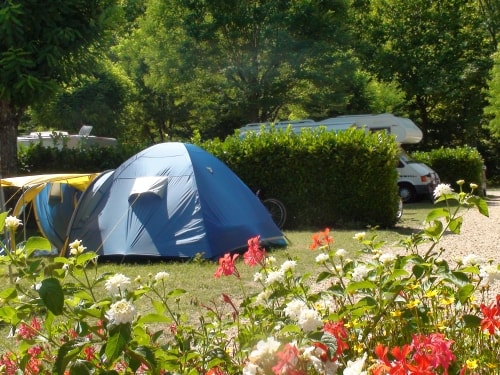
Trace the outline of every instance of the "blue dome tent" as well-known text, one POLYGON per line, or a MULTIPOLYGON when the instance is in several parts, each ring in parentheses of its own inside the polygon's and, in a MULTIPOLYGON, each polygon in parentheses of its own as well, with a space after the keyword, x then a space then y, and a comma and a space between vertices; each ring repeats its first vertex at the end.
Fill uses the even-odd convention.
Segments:
POLYGON ((138 153, 113 171, 108 171, 95 178, 82 195, 70 221, 67 234, 67 243, 79 239, 87 249, 104 256, 117 257, 137 257, 188 258, 200 255, 206 258, 216 258, 227 252, 236 252, 246 249, 248 238, 260 235, 263 246, 285 246, 286 241, 282 233, 258 198, 227 166, 214 156, 191 144, 171 142, 155 145, 138 153))

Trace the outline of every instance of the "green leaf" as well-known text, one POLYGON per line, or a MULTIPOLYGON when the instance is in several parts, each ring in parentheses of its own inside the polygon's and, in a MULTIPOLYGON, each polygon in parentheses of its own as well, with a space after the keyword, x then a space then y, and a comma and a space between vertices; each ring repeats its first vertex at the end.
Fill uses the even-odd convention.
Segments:
POLYGON ((377 285, 370 281, 366 280, 362 281, 354 282, 349 283, 346 288, 346 292, 351 293, 361 289, 376 289, 377 285))
POLYGON ((326 271, 323 271, 317 276, 316 281, 316 282, 320 282, 330 277, 331 277, 331 273, 330 273, 326 271))
POLYGON ((1 213, 0 214, 0 234, 3 234, 4 232, 5 224, 5 220, 8 215, 8 212, 3 212, 1 213))
POLYGON ((433 238, 436 238, 440 236, 443 230, 443 226, 442 222, 438 220, 434 220, 434 221, 428 223, 431 225, 426 226, 424 230, 425 233, 429 236, 433 238))
POLYGON ((15 287, 10 287, 0 291, 0 299, 5 300, 10 300, 11 298, 15 298, 17 295, 17 291, 15 287))
POLYGON ((474 286, 471 284, 467 284, 459 288, 457 293, 460 301, 462 304, 466 304, 465 303, 474 292, 474 286))
POLYGON ((111 330, 108 340, 105 347, 105 352, 107 360, 111 363, 115 361, 121 354, 126 346, 131 340, 131 331, 130 324, 120 324, 111 330))
POLYGON ((479 212, 483 215, 487 217, 489 217, 489 211, 487 203, 485 200, 477 196, 474 196, 469 199, 469 202, 474 204, 478 209, 479 212))
POLYGON ((97 256, 95 253, 91 252, 88 252, 78 255, 76 263, 76 265, 80 266, 85 265, 90 261, 97 257, 97 256))
POLYGON ((0 321, 4 322, 11 325, 17 325, 20 321, 20 319, 17 314, 17 310, 9 306, 4 306, 0 308, 0 321))
POLYGON ((43 280, 39 289, 38 292, 43 301, 45 306, 55 315, 59 315, 62 314, 64 305, 64 295, 63 290, 60 283, 57 279, 53 278, 49 278, 43 280))
POLYGON ((335 355, 336 352, 338 347, 337 340, 334 335, 331 334, 327 332, 325 332, 321 338, 321 342, 327 346, 328 350, 328 357, 331 358, 335 355))
POLYGON ((479 327, 482 320, 480 317, 473 315, 464 315, 463 318, 466 327, 471 328, 475 328, 479 327))
POLYGON ((456 234, 460 234, 460 230, 463 223, 463 217, 460 216, 450 220, 449 224, 449 228, 452 232, 456 234))
POLYGON ((50 252, 52 251, 52 247, 49 241, 46 238, 34 236, 29 238, 28 239, 24 246, 24 248, 28 256, 32 255, 34 251, 41 251, 50 252))
POLYGON ((160 322, 167 323, 171 323, 172 319, 168 318, 166 315, 158 314, 147 314, 143 316, 142 316, 137 320, 137 324, 142 325, 140 324, 153 323, 162 323, 160 322))
POLYGON ((94 373, 94 367, 91 362, 80 360, 76 360, 71 366, 69 370, 69 375, 90 375, 94 373))
POLYGON ((429 222, 443 218, 444 218, 448 219, 450 216, 449 210, 445 208, 437 208, 432 210, 427 214, 426 221, 429 222))
POLYGON ((54 363, 53 370, 54 373, 60 375, 64 375, 67 366, 73 359, 77 357, 85 343, 80 340, 72 340, 67 342, 60 346, 56 359, 54 363))
POLYGON ((178 288, 171 291, 167 294, 169 296, 167 297, 174 298, 180 296, 186 293, 186 290, 178 288))

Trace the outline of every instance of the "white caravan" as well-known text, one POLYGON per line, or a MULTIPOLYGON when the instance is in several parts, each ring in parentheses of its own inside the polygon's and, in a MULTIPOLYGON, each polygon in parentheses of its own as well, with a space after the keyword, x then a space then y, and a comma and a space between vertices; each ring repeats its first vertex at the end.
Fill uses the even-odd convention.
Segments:
MULTIPOLYGON (((303 129, 310 129, 322 126, 331 131, 342 131, 351 128, 365 129, 372 132, 379 131, 384 131, 395 136, 395 140, 400 144, 414 144, 420 142, 423 136, 421 130, 409 119, 395 116, 391 114, 381 114, 377 115, 368 114, 364 115, 359 115, 341 116, 327 119, 316 122, 312 120, 304 120, 284 121, 273 123, 274 128, 286 130, 289 126, 293 132, 298 133, 303 129)), ((427 196, 432 196, 435 187, 439 184, 440 180, 438 174, 425 164, 414 161, 401 149, 401 154, 397 168, 399 176, 398 180, 399 192, 403 202, 408 202, 415 201, 418 197, 427 196)), ((240 129, 241 136, 250 131, 254 132, 260 130, 262 126, 268 127, 272 123, 253 123, 247 125, 240 129)))
POLYGON ((83 125, 80 129, 79 134, 70 134, 66 131, 49 131, 31 132, 30 134, 23 136, 18 136, 17 139, 18 150, 21 146, 28 147, 31 145, 40 144, 45 147, 56 147, 60 150, 64 147, 72 149, 81 147, 82 146, 90 146, 105 147, 109 146, 113 147, 117 145, 117 140, 114 138, 95 136, 89 135, 93 127, 89 125, 83 125))

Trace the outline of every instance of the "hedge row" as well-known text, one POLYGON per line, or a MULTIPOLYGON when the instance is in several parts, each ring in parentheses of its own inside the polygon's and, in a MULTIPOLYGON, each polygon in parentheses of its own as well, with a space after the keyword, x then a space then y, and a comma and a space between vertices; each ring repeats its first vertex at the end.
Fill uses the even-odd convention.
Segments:
POLYGON ((260 134, 252 133, 242 139, 236 135, 228 138, 224 141, 214 140, 202 143, 202 147, 222 160, 253 190, 262 189, 266 197, 275 197, 285 204, 288 213, 287 228, 357 225, 371 225, 390 226, 395 224, 398 198, 397 191, 397 173, 396 168, 398 148, 392 138, 383 134, 367 134, 363 131, 353 130, 337 133, 320 130, 302 132, 299 136, 290 131, 271 130, 260 134))
MULTIPOLYGON (((457 192, 460 189, 456 182, 463 179, 466 183, 462 188, 465 192, 470 192, 470 183, 474 183, 481 187, 484 176, 483 170, 484 166, 484 162, 480 153, 473 147, 466 146, 454 148, 441 148, 425 152, 415 152, 411 154, 412 158, 428 165, 439 174, 441 182, 450 184, 457 192)), ((482 189, 479 189, 475 194, 483 194, 482 189)))
MULTIPOLYGON (((223 161, 253 190, 262 190, 264 197, 276 197, 285 204, 288 212, 287 228, 314 228, 332 226, 391 226, 395 223, 398 197, 396 164, 398 148, 392 138, 383 134, 367 134, 361 131, 353 130, 336 133, 319 130, 302 132, 299 136, 289 131, 272 130, 258 134, 251 134, 243 139, 236 135, 227 138, 223 141, 217 139, 203 142, 197 138, 192 141, 223 161)), ((121 146, 114 148, 60 149, 37 146, 20 149, 19 156, 21 174, 97 172, 116 168, 123 162, 143 148, 121 146)), ((412 157, 430 166, 439 173, 442 182, 449 183, 457 190, 456 181, 460 179, 481 184, 483 161, 478 151, 470 146, 452 149, 439 149, 428 152, 413 152, 412 157)))

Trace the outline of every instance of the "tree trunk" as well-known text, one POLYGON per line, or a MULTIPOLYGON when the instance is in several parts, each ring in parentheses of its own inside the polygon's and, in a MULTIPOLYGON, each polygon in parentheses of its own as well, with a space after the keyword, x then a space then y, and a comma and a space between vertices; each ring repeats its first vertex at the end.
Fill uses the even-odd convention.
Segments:
POLYGON ((19 122, 23 112, 23 110, 15 106, 10 102, 6 100, 0 100, 0 160, 1 176, 2 178, 16 176, 18 159, 17 154, 17 131, 19 122))

